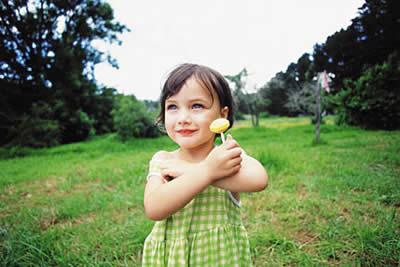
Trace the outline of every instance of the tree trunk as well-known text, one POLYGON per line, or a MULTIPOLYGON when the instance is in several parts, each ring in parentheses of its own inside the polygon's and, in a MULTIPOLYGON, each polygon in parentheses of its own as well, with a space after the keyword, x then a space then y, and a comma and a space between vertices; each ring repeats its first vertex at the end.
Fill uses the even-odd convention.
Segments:
POLYGON ((315 140, 317 144, 319 143, 320 139, 320 132, 321 114, 321 87, 318 80, 316 91, 317 91, 316 96, 316 134, 316 138, 315 140))

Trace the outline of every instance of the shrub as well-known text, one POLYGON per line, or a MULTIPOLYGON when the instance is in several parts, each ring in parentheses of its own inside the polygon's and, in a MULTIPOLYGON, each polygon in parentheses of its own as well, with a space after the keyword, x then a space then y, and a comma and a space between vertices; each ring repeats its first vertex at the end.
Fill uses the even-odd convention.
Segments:
POLYGON ((155 137, 160 135, 157 127, 154 122, 150 114, 143 103, 139 101, 133 96, 124 96, 122 95, 117 98, 117 102, 113 111, 112 111, 114 122, 114 126, 118 134, 122 140, 126 140, 133 137, 155 137))
POLYGON ((359 78, 355 81, 349 80, 345 80, 344 84, 344 88, 336 97, 336 102, 339 109, 337 123, 345 123, 360 126, 369 129, 379 129, 392 130, 400 128, 400 59, 399 54, 395 53, 390 55, 385 63, 376 65, 365 70, 359 78))
POLYGON ((53 112, 50 106, 43 102, 33 104, 29 115, 27 114, 22 115, 10 130, 11 142, 6 146, 27 147, 50 147, 59 144, 60 138, 60 128, 58 122, 52 118, 53 112))
POLYGON ((79 109, 75 111, 70 110, 66 112, 66 116, 61 119, 61 124, 60 128, 62 129, 62 143, 68 143, 82 141, 95 134, 95 130, 93 124, 94 124, 93 119, 91 119, 87 113, 79 109))
POLYGON ((245 118, 245 116, 242 112, 238 111, 234 113, 234 120, 244 120, 245 118))

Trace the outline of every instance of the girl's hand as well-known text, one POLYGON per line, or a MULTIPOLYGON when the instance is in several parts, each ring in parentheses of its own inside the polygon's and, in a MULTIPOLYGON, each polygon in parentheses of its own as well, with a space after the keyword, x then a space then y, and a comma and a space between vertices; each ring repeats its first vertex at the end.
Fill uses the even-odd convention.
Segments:
POLYGON ((162 177, 168 181, 178 177, 187 172, 195 167, 196 166, 192 163, 177 159, 170 159, 165 161, 160 164, 161 172, 162 177))
POLYGON ((240 170, 241 166, 242 159, 241 155, 242 151, 238 143, 233 139, 231 135, 228 135, 226 140, 223 144, 218 147, 214 148, 203 162, 206 173, 208 175, 212 182, 235 174, 240 170))

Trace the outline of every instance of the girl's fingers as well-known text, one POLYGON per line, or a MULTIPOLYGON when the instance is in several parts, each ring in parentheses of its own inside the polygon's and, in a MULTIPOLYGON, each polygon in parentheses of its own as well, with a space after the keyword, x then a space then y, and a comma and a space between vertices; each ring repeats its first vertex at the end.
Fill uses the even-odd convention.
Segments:
POLYGON ((231 140, 226 140, 224 144, 225 148, 228 149, 228 150, 239 146, 239 144, 233 139, 229 139, 231 140))
POLYGON ((241 164, 242 160, 242 158, 240 157, 236 158, 235 158, 230 161, 230 165, 233 167, 241 164))
POLYGON ((164 177, 168 176, 170 173, 171 172, 167 169, 162 169, 161 171, 161 175, 164 177))
POLYGON ((242 152, 243 151, 239 148, 241 147, 236 147, 228 151, 228 157, 231 159, 235 158, 240 157, 240 156, 242 152))
POLYGON ((237 165, 235 166, 234 166, 232 170, 233 170, 233 173, 236 173, 240 170, 241 166, 242 165, 237 165))

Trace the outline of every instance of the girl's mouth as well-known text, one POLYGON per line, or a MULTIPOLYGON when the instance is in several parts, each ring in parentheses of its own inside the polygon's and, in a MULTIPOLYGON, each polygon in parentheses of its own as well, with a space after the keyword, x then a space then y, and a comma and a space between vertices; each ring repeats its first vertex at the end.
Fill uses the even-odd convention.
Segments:
POLYGON ((188 136, 194 133, 196 130, 183 129, 181 130, 176 131, 181 135, 186 136, 188 136))

